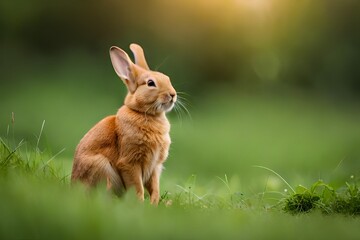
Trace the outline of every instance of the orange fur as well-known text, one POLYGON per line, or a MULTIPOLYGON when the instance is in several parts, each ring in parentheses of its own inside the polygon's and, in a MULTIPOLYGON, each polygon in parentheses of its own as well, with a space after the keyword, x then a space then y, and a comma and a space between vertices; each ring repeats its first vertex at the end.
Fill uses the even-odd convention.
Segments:
POLYGON ((124 51, 116 47, 110 49, 111 60, 115 71, 124 82, 129 90, 125 100, 124 105, 120 108, 115 116, 108 116, 95 125, 82 139, 76 149, 72 173, 72 181, 81 181, 89 187, 95 186, 101 179, 107 180, 107 187, 119 195, 134 185, 139 200, 144 200, 144 186, 150 195, 151 204, 158 204, 160 191, 159 186, 159 181, 164 162, 168 156, 168 152, 171 141, 169 135, 170 125, 165 113, 171 110, 176 101, 176 90, 172 87, 169 77, 161 73, 149 70, 142 48, 136 44, 131 44, 130 48, 135 56, 135 65, 124 51))

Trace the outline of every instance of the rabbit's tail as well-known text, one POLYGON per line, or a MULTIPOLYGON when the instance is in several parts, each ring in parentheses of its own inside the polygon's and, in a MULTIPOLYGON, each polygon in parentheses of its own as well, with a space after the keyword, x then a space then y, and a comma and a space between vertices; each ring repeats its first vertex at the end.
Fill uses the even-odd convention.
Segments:
POLYGON ((119 196, 123 194, 125 192, 126 188, 126 187, 122 178, 121 173, 117 171, 111 166, 110 162, 107 161, 107 162, 103 169, 104 169, 104 174, 107 178, 107 188, 112 190, 115 194, 119 196))
POLYGON ((71 178, 72 182, 79 181, 83 182, 90 187, 96 185, 102 180, 107 180, 107 189, 114 191, 117 195, 121 195, 125 191, 125 186, 121 176, 111 165, 109 161, 105 156, 99 154, 92 156, 83 156, 80 158, 75 158, 74 163, 72 174, 71 178))

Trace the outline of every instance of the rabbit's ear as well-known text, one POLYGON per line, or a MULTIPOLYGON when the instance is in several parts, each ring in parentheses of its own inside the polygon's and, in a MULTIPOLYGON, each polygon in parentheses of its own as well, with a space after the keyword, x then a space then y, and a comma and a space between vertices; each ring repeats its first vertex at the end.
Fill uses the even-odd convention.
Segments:
POLYGON ((147 70, 150 70, 145 58, 143 49, 142 48, 142 47, 137 44, 133 43, 130 46, 130 48, 134 55, 135 59, 135 64, 147 70))
POLYGON ((135 70, 134 65, 125 51, 113 45, 110 49, 110 56, 113 67, 118 76, 122 79, 128 88, 128 90, 132 93, 136 90, 137 84, 136 86, 135 75, 135 70))

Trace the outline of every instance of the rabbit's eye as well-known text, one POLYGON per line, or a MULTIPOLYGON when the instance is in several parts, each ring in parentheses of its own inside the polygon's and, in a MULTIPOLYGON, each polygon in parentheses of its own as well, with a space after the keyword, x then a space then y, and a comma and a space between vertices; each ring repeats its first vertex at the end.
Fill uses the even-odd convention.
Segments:
POLYGON ((147 81, 147 85, 150 87, 156 87, 156 85, 154 81, 150 79, 150 80, 147 81))

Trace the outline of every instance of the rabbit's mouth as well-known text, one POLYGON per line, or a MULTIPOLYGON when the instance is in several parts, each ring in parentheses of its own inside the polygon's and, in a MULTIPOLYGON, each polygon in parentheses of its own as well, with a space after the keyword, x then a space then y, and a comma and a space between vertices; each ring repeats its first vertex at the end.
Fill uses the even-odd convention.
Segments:
POLYGON ((170 102, 163 103, 161 104, 161 108, 164 112, 168 112, 171 111, 174 106, 174 102, 172 101, 168 101, 170 102))
POLYGON ((161 99, 157 99, 152 106, 154 107, 154 112, 157 113, 169 112, 174 108, 176 100, 176 96, 174 99, 174 97, 168 98, 170 97, 168 97, 161 99))

